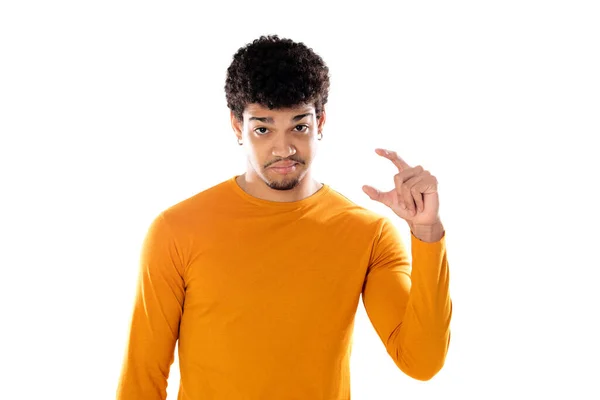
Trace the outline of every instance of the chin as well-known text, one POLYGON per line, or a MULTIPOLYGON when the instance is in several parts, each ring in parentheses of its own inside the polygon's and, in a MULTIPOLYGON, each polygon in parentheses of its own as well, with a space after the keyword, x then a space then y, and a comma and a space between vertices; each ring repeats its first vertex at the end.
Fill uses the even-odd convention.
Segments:
POLYGON ((295 188, 300 184, 301 180, 304 175, 299 171, 295 171, 292 173, 285 175, 280 175, 273 171, 267 171, 263 179, 267 185, 270 189, 286 191, 284 190, 291 190, 295 188))
POLYGON ((267 186, 274 190, 285 191, 291 190, 297 187, 299 183, 300 182, 296 179, 290 179, 292 180, 276 181, 271 181, 267 182, 267 186))

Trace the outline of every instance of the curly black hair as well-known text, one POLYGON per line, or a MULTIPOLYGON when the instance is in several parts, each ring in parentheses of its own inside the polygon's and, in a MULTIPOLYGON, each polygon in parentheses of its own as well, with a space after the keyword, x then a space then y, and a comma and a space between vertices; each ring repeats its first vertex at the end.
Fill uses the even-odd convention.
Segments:
POLYGON ((225 88, 227 105, 239 121, 243 120, 242 114, 246 106, 251 103, 257 103, 270 109, 294 107, 306 104, 314 105, 317 117, 320 118, 323 107, 327 102, 330 83, 329 78, 329 69, 321 57, 301 42, 297 43, 288 38, 280 38, 276 35, 262 36, 238 50, 233 57, 233 61, 227 70, 225 88))

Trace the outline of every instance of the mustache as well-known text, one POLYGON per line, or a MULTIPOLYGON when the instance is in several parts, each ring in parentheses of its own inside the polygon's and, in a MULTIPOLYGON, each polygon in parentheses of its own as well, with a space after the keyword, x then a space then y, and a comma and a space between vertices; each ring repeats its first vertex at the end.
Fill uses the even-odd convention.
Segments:
POLYGON ((280 159, 274 160, 267 164, 265 167, 268 167, 276 163, 281 162, 293 162, 301 164, 304 164, 304 161, 296 158, 287 158, 285 159, 280 159))

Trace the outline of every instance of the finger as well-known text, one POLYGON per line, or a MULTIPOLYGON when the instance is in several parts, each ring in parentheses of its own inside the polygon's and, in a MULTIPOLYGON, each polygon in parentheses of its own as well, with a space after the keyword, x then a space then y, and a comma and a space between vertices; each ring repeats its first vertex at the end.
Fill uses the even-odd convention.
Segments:
POLYGON ((412 215, 416 214, 417 210, 421 210, 423 206, 423 201, 422 194, 418 191, 419 185, 418 185, 424 178, 424 174, 420 174, 406 181, 402 186, 402 196, 407 207, 407 209, 412 215))
POLYGON ((381 195, 380 191, 377 189, 373 187, 367 185, 363 185, 362 189, 371 199, 376 201, 380 201, 381 195))
POLYGON ((363 190, 372 200, 380 202, 384 204, 389 207, 390 205, 391 207, 391 199, 390 192, 383 192, 371 186, 365 185, 362 186, 363 190))
POLYGON ((416 206, 415 202, 409 187, 404 186, 402 192, 402 197, 406 206, 406 210, 412 215, 414 215, 414 211, 416 207, 416 206))
POLYGON ((376 153, 381 156, 390 160, 399 170, 401 172, 407 169, 412 168, 394 151, 378 148, 377 147, 376 152, 376 153))
POLYGON ((424 191, 423 187, 431 176, 429 172, 424 170, 416 176, 406 181, 404 185, 411 193, 412 198, 416 206, 415 213, 424 211, 424 191))
POLYGON ((416 212, 422 212, 424 208, 424 203, 423 194, 420 189, 422 185, 424 178, 423 174, 420 177, 415 179, 414 183, 408 182, 407 181, 407 185, 410 185, 410 191, 415 203, 416 207, 416 212))
POLYGON ((403 209, 407 209, 407 207, 410 207, 411 203, 410 201, 405 202, 404 200, 410 200, 411 198, 409 193, 405 194, 402 194, 408 190, 404 189, 405 182, 419 175, 423 172, 423 168, 420 166, 416 167, 407 169, 399 173, 394 176, 395 187, 398 195, 398 200, 399 204, 403 209))

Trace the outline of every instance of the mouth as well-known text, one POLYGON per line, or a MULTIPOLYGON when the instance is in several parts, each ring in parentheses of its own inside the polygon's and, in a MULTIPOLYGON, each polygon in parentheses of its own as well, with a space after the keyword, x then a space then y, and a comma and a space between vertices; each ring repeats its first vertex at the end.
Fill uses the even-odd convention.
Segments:
POLYGON ((271 169, 277 173, 282 174, 286 174, 295 171, 297 166, 297 163, 294 164, 286 167, 270 167, 270 169, 271 169))

